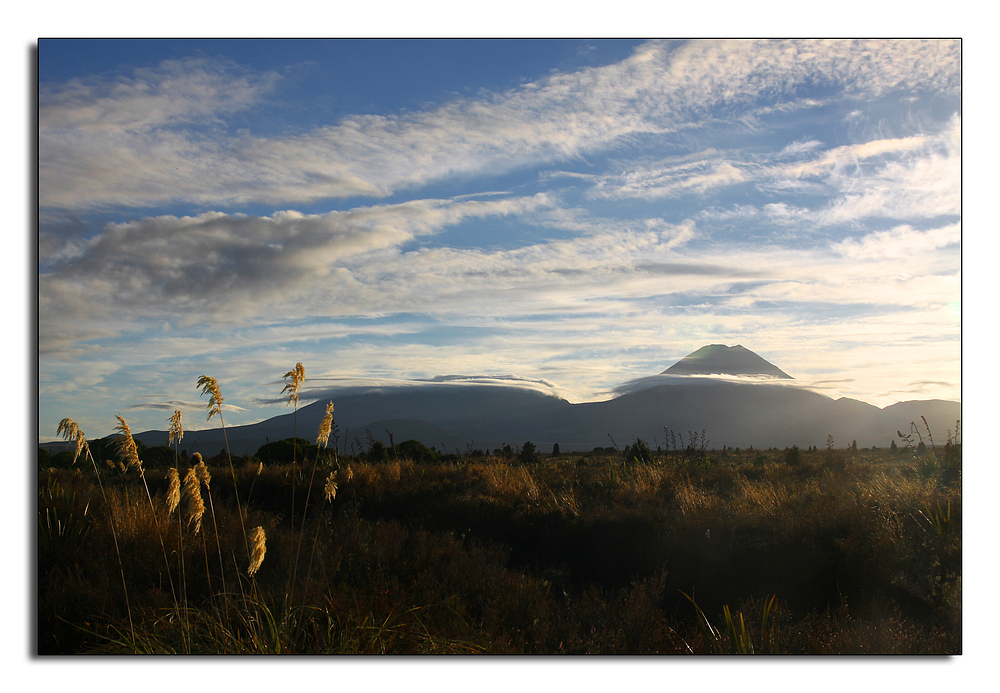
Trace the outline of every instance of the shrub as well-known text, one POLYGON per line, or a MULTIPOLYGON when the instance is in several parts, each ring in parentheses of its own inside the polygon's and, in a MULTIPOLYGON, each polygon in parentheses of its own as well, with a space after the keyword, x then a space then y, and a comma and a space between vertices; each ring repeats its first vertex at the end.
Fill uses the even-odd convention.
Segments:
POLYGON ((520 463, 525 464, 536 464, 540 461, 540 457, 536 450, 535 446, 532 442, 528 441, 523 444, 520 450, 517 458, 520 463))

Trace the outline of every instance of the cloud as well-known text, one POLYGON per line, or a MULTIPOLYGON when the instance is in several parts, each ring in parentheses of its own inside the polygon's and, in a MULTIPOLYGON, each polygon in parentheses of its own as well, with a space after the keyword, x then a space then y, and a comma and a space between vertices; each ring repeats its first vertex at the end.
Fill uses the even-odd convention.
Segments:
POLYGON ((590 197, 611 199, 638 198, 649 200, 665 197, 675 197, 687 194, 700 194, 713 189, 737 184, 748 180, 751 176, 740 162, 729 159, 713 150, 666 160, 653 165, 637 166, 624 173, 595 177, 594 186, 588 193, 590 197))
POLYGON ((788 146, 773 156, 726 153, 710 150, 631 167, 626 173, 591 176, 594 186, 587 192, 590 197, 613 199, 638 198, 648 200, 694 194, 700 195, 716 189, 752 182, 760 191, 780 194, 823 195, 827 201, 819 208, 800 207, 783 201, 765 204, 761 209, 742 204, 730 211, 711 208, 702 212, 703 217, 717 220, 759 218, 782 224, 810 223, 819 226, 848 223, 871 217, 920 218, 960 213, 961 167, 961 118, 956 114, 938 134, 876 140, 819 151, 819 142, 811 141, 795 149, 797 161, 787 164, 788 146))
MULTIPOLYGON (((212 212, 190 217, 163 216, 108 226, 79 256, 51 268, 39 276, 40 350, 45 353, 64 346, 72 339, 90 339, 111 336, 133 324, 135 315, 161 324, 164 319, 178 319, 189 324, 207 320, 237 323, 263 313, 277 312, 305 297, 305 312, 319 300, 324 289, 339 286, 359 290, 352 307, 364 311, 364 292, 346 265, 357 262, 377 270, 378 260, 371 257, 470 218, 527 213, 551 204, 545 194, 532 197, 454 203, 436 200, 424 200, 317 215, 286 211, 263 217, 212 212)), ((335 310, 316 308, 316 314, 329 314, 335 310)))
POLYGON ((932 257, 938 250, 951 246, 957 247, 961 242, 961 227, 958 223, 923 231, 919 231, 908 225, 900 225, 889 230, 872 233, 859 238, 848 238, 831 246, 835 252, 853 260, 868 261, 887 259, 899 259, 917 256, 932 257))
POLYGON ((823 143, 817 140, 801 140, 792 143, 784 147, 778 154, 779 157, 790 156, 796 156, 810 152, 822 146, 823 143))
MULTIPOLYGON (((225 114, 250 107, 272 88, 278 78, 272 73, 254 74, 230 63, 205 60, 167 63, 126 77, 44 86, 39 105, 39 193, 41 206, 73 210, 121 205, 146 206, 181 200, 207 205, 247 203, 296 204, 328 198, 384 194, 447 177, 499 171, 570 158, 604 149, 624 138, 675 132, 698 124, 715 109, 733 109, 764 97, 780 104, 808 83, 837 83, 852 94, 873 98, 896 89, 932 88, 957 92, 960 76, 958 41, 731 41, 682 44, 648 42, 618 64, 553 75, 508 91, 448 102, 422 111, 394 116, 351 116, 306 133, 265 137, 248 133, 231 133, 217 120, 225 114)), ((707 172, 701 186, 738 177, 739 168, 721 165, 707 172)))

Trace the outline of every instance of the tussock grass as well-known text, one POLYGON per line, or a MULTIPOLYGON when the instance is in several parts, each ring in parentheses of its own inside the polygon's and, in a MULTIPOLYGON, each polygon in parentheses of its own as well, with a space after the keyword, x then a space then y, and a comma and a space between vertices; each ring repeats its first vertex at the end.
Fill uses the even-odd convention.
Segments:
MULTIPOLYGON (((918 451, 717 451, 689 448, 657 454, 635 443, 632 458, 602 453, 524 460, 484 456, 416 463, 394 452, 380 463, 363 453, 347 458, 325 449, 335 426, 331 402, 307 459, 266 465, 255 458, 177 459, 171 468, 148 476, 120 416, 121 460, 128 471, 40 469, 39 626, 40 652, 257 653, 665 653, 740 652, 811 653, 960 653, 962 514, 960 446, 950 435, 935 469, 918 451), (129 560, 108 561, 113 552, 129 560), (288 502, 301 492, 301 506, 288 502)), ((215 380, 202 376, 210 417, 222 414, 222 395, 215 380)), ((68 418, 59 431, 89 458, 85 437, 68 418)))

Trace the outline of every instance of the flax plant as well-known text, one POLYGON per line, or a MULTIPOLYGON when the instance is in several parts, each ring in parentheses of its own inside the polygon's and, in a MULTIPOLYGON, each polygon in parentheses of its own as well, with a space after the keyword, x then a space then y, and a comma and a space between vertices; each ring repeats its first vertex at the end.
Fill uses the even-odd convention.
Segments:
MULTIPOLYGON (((57 427, 57 434, 62 436, 67 440, 75 440, 76 450, 73 460, 73 465, 81 451, 85 452, 92 462, 100 490, 106 507, 108 506, 108 498, 101 479, 98 467, 90 451, 84 434, 76 422, 68 418, 63 418, 57 427)), ((116 521, 113 512, 108 512, 109 521, 116 553, 118 559, 127 613, 128 613, 131 641, 134 651, 136 644, 136 640, 123 565, 118 540, 118 533, 116 521)))
MULTIPOLYGON (((723 618, 726 628, 722 630, 713 626, 693 597, 681 592, 694 606, 699 626, 703 636, 715 654, 755 654, 756 652, 742 610, 734 616, 728 605, 723 605, 723 618)), ((767 654, 775 654, 775 643, 774 622, 777 598, 773 594, 769 599, 765 600, 761 608, 761 650, 767 654)))

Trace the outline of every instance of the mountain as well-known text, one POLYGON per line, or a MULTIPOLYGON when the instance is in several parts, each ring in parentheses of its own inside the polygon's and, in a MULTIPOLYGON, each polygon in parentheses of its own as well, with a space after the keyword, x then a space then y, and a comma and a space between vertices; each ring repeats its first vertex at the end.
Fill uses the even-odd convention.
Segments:
POLYGON ((720 344, 712 344, 703 347, 685 357, 662 373, 660 375, 704 375, 761 376, 772 378, 791 379, 790 376, 760 356, 740 345, 730 347, 720 344))
MULTIPOLYGON (((906 431, 925 416, 938 445, 961 417, 961 403, 938 400, 909 401, 882 408, 848 398, 835 399, 797 386, 788 374, 743 346, 707 345, 658 375, 638 380, 608 401, 573 404, 557 397, 521 387, 450 382, 338 390, 300 410, 250 425, 226 428, 230 449, 237 454, 253 454, 263 443, 293 436, 313 439, 331 398, 335 403, 334 418, 338 430, 329 442, 343 453, 368 446, 369 437, 388 443, 414 439, 445 452, 464 452, 469 447, 490 450, 509 444, 516 447, 529 440, 544 452, 557 442, 563 451, 580 451, 617 444, 621 448, 640 437, 653 447, 667 445, 667 428, 688 442, 693 432, 705 431, 709 447, 787 447, 792 445, 824 447, 830 434, 836 446, 888 446, 898 431, 906 431), (731 376, 749 376, 743 381, 731 376)), ((221 429, 188 432, 182 446, 213 456, 225 446, 221 429)), ((165 445, 166 431, 148 431, 135 436, 148 445, 165 445)))

